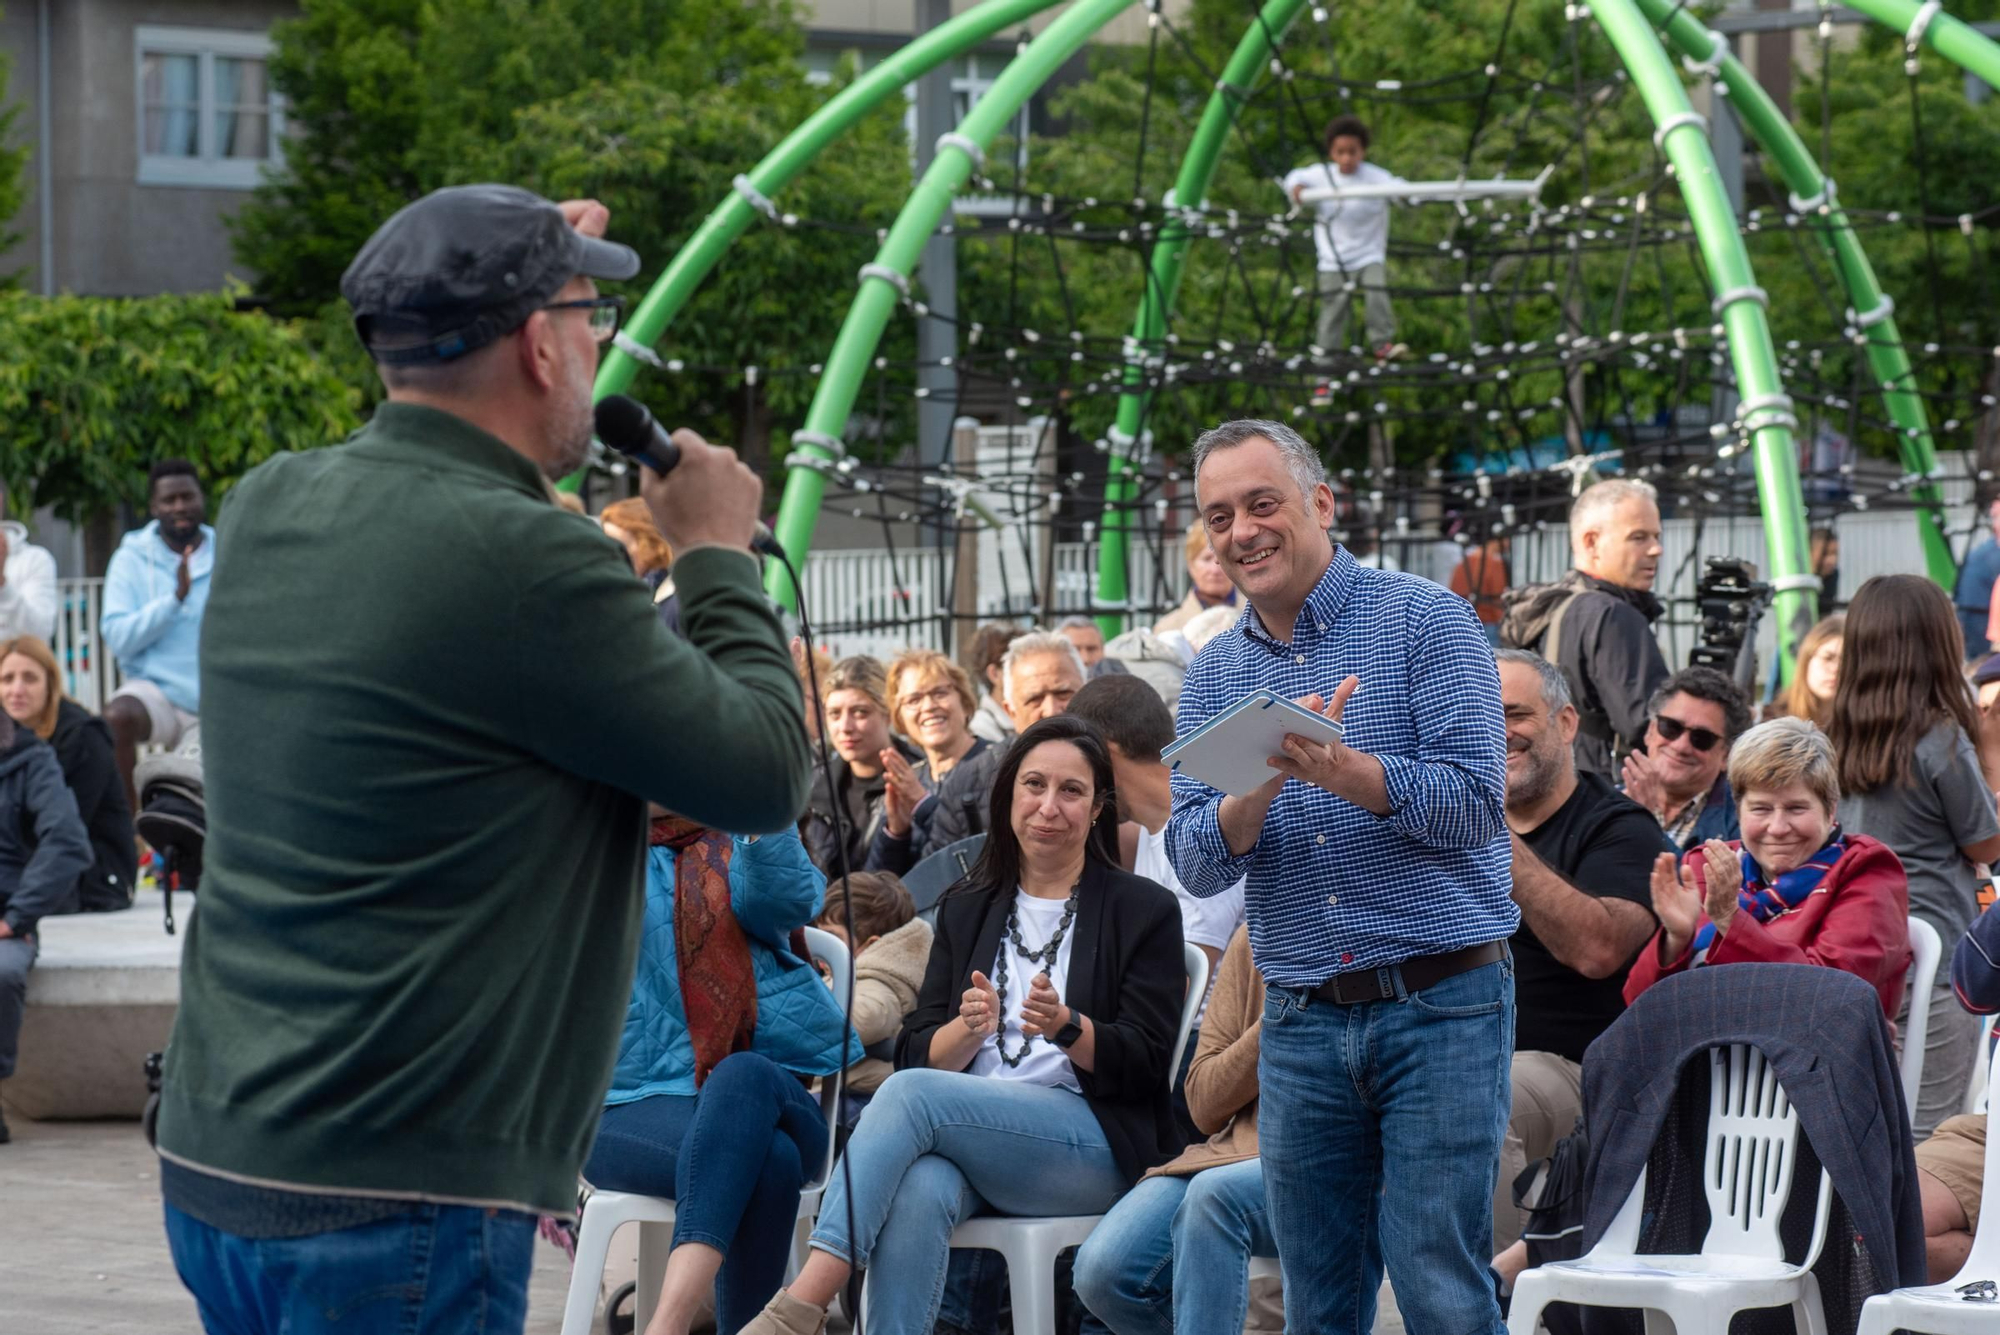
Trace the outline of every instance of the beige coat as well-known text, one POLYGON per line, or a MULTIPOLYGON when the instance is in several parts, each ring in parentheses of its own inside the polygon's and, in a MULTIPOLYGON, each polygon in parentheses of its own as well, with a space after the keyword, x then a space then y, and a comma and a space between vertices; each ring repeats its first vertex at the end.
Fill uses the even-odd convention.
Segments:
MULTIPOLYGON (((931 950, 933 929, 918 917, 868 946, 855 960, 852 1023, 864 1047, 899 1035, 905 1015, 914 1008, 931 950)), ((845 1087, 856 1093, 873 1093, 894 1069, 891 1061, 866 1056, 848 1069, 845 1087)))
POLYGON ((1189 1176, 1208 1168, 1258 1157, 1257 1127, 1258 1067, 1264 981, 1252 962, 1246 927, 1239 927, 1225 950, 1201 1029, 1196 1052, 1186 1078, 1186 1096, 1191 1116, 1198 1127, 1211 1133, 1207 1141, 1188 1147, 1180 1156, 1145 1175, 1189 1176))

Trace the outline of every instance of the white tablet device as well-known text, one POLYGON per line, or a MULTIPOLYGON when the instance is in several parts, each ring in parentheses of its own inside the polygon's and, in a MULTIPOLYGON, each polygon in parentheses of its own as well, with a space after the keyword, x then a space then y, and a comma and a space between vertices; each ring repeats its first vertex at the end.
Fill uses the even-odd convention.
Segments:
POLYGON ((1162 754, 1162 760, 1175 772, 1185 773, 1231 796, 1248 796, 1277 774, 1266 761, 1283 754, 1282 739, 1292 733, 1324 743, 1342 740, 1342 726, 1267 690, 1258 690, 1238 701, 1186 736, 1175 740, 1162 754))

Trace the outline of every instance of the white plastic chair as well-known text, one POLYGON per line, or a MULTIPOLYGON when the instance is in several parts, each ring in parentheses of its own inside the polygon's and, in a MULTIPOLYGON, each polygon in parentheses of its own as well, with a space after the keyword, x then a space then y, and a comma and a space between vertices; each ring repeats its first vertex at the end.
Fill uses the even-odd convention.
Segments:
POLYGON ((1698 1255, 1650 1255, 1637 1253, 1646 1182, 1644 1171, 1601 1241, 1585 1256, 1528 1270, 1516 1279, 1509 1317, 1510 1335, 1533 1335, 1543 1310, 1550 1302, 1565 1301, 1590 1306, 1645 1309, 1647 1335, 1667 1335, 1661 1319, 1669 1320, 1676 1335, 1725 1331, 1737 1311, 1790 1305, 1800 1335, 1827 1335, 1817 1281, 1811 1272, 1826 1239, 1832 1192, 1826 1172, 1820 1173, 1813 1234, 1802 1264, 1786 1262, 1778 1227, 1793 1186, 1799 1138, 1798 1118, 1763 1053, 1744 1044, 1710 1051, 1711 1087, 1703 1181, 1712 1223, 1698 1255))
POLYGON ((1914 1122, 1923 1068, 1929 1021, 1929 1000, 1942 959, 1942 942, 1935 928, 1925 921, 1910 916, 1908 920, 1908 935, 1913 957, 1908 971, 1910 1004, 1904 1032, 1900 1068, 1908 1112, 1914 1122))
MULTIPOLYGON (((583 1212, 560 1335, 589 1335, 613 1234, 624 1224, 638 1222, 640 1255, 636 1294, 637 1328, 644 1329, 660 1291, 675 1218, 675 1201, 613 1191, 591 1191, 583 1212)), ((827 1153, 821 1173, 802 1189, 797 1220, 804 1226, 813 1219, 832 1170, 843 1072, 822 1080, 822 1106, 829 1129, 827 1153)), ((851 984, 851 960, 847 948, 838 938, 816 927, 804 928, 809 953, 829 968, 835 1000, 845 1013, 851 984)), ((804 1263, 805 1228, 794 1233, 787 1277, 795 1276, 804 1263)))
MULTIPOLYGON (((1055 1335, 1054 1267, 1060 1252, 1082 1244, 1101 1219, 1100 1215, 1035 1218, 996 1216, 977 1217, 960 1224, 950 1237, 950 1247, 985 1249, 1002 1253, 1007 1265, 1015 1335, 1055 1335)), ((1208 957, 1195 945, 1185 944, 1184 961, 1188 983, 1179 1030, 1168 1069, 1170 1085, 1179 1073, 1180 1060, 1206 991, 1210 967, 1208 957)))
MULTIPOLYGON (((1983 1209, 1968 1258, 1957 1274, 1943 1283, 1901 1289, 1871 1297, 1864 1303, 1857 1326, 1857 1335, 1888 1335, 1897 1329, 1928 1335, 1996 1335, 2000 1330, 2000 1302, 1968 1302, 1956 1291, 1959 1286, 1978 1280, 2000 1280, 2000 1226, 1989 1226, 1989 1217, 1983 1209)), ((2000 1157, 1993 1154, 1989 1140, 1982 1173, 1982 1201, 2000 1201, 2000 1157)), ((2000 1063, 1989 1070, 1988 1103, 1993 1099, 1991 1080, 2000 1074, 2000 1063)))

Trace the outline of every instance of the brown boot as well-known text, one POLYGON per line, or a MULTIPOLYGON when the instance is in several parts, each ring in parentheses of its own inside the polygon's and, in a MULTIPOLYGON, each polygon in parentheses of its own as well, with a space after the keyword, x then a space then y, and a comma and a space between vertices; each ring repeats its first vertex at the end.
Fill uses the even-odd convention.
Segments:
POLYGON ((827 1322, 827 1311, 792 1297, 788 1291, 781 1289, 761 1313, 740 1331, 738 1335, 823 1335, 827 1322))

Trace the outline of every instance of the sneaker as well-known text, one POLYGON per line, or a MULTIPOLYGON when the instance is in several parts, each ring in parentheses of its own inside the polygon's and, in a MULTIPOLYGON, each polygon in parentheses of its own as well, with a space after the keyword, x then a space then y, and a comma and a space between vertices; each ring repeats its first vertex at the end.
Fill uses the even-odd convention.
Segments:
POLYGON ((1405 343, 1394 341, 1390 341, 1380 344, 1376 349, 1376 356, 1378 361, 1387 362, 1397 359, 1408 354, 1409 348, 1405 343))

